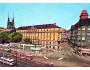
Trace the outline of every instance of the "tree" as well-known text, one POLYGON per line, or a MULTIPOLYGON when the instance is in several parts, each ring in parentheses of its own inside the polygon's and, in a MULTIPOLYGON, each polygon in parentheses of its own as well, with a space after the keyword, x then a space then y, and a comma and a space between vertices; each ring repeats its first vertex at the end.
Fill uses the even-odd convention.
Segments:
POLYGON ((2 44, 7 43, 9 42, 8 33, 6 32, 1 32, 0 35, 0 43, 4 43, 2 44))
POLYGON ((11 42, 15 42, 16 43, 22 41, 22 35, 18 32, 15 32, 11 33, 8 35, 10 43, 11 42))
POLYGON ((32 40, 29 38, 25 38, 24 41, 24 43, 28 44, 32 44, 32 40))

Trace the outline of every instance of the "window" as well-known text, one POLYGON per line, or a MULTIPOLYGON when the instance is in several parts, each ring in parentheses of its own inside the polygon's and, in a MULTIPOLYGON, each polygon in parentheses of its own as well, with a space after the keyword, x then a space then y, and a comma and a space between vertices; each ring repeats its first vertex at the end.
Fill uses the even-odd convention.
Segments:
POLYGON ((85 35, 84 31, 82 34, 83 35, 85 35))
POLYGON ((78 37, 78 40, 81 40, 81 37, 78 37))
POLYGON ((81 40, 78 40, 79 44, 81 40))
POLYGON ((47 31, 47 29, 44 30, 47 31))
POLYGON ((90 26, 88 26, 87 30, 90 30, 90 26))
POLYGON ((77 42, 78 45, 80 45, 80 42, 77 42))
POLYGON ((87 29, 90 30, 90 28, 87 29))
POLYGON ((78 30, 81 30, 81 28, 78 28, 78 30))
POLYGON ((87 35, 90 35, 90 33, 87 33, 87 35))
POLYGON ((41 29, 38 30, 41 32, 41 29))
POLYGON ((82 41, 81 45, 83 46, 84 44, 82 41))
POLYGON ((81 35, 80 31, 78 34, 79 35, 81 35))
POLYGON ((85 27, 82 27, 82 30, 85 30, 85 27))
POLYGON ((85 37, 82 37, 82 40, 85 40, 85 37))
POLYGON ((87 41, 90 42, 90 40, 87 41))

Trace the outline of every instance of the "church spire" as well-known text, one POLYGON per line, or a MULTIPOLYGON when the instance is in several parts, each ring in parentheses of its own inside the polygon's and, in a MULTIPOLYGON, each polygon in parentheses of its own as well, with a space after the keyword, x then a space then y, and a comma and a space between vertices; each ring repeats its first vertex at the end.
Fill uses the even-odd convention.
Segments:
POLYGON ((10 22, 9 13, 8 14, 8 21, 6 22, 10 22))
POLYGON ((12 22, 14 23, 14 18, 13 16, 12 22))
POLYGON ((12 22, 14 23, 14 13, 13 16, 12 22))
POLYGON ((10 19, 8 14, 8 22, 10 22, 10 19))
POLYGON ((7 29, 8 29, 10 24, 9 25, 10 21, 9 14, 8 15, 7 25, 7 29))

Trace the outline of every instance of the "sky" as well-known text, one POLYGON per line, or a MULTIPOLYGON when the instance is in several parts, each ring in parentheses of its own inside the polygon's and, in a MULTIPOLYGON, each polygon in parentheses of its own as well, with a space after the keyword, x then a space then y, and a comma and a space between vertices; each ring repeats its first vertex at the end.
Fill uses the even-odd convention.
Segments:
POLYGON ((0 27, 4 27, 5 29, 7 26, 7 24, 8 14, 10 18, 12 21, 13 16, 15 19, 15 27, 18 28, 16 27, 27 26, 36 25, 45 24, 49 24, 56 23, 56 25, 57 25, 68 30, 69 29, 71 28, 71 25, 73 25, 77 23, 82 10, 85 9, 87 10, 88 14, 90 14, 90 4, 88 3, 0 3, 0 27))

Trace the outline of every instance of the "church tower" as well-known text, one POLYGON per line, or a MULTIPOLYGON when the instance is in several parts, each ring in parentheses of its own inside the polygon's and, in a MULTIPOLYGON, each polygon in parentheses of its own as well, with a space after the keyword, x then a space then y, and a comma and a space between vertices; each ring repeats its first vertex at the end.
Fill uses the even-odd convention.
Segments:
POLYGON ((15 27, 14 16, 11 22, 9 17, 8 15, 7 25, 7 29, 12 29, 10 30, 15 31, 15 27))
POLYGON ((8 15, 7 27, 7 29, 14 29, 15 27, 14 16, 11 22, 9 17, 8 15))
POLYGON ((88 17, 88 15, 87 10, 84 10, 81 12, 80 19, 87 19, 88 17))

